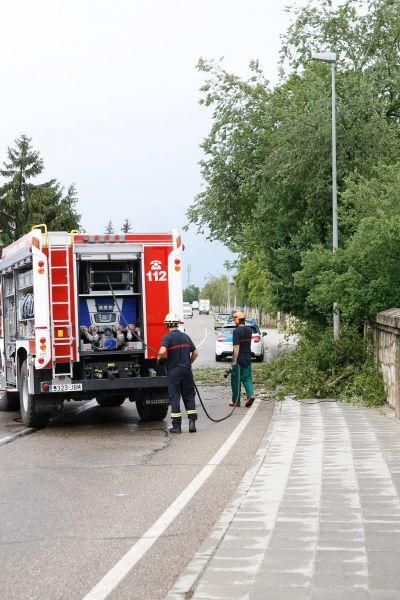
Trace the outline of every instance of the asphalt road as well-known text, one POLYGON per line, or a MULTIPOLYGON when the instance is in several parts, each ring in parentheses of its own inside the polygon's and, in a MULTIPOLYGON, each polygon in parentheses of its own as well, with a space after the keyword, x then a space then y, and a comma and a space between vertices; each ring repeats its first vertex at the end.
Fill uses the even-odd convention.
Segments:
MULTIPOLYGON (((94 401, 68 404, 63 415, 51 421, 48 427, 14 439, 15 434, 25 431, 16 413, 0 413, 0 600, 29 599, 45 600, 95 598, 158 600, 164 597, 211 529, 236 488, 252 459, 271 416, 273 403, 261 399, 250 409, 236 409, 232 417, 218 424, 208 421, 200 409, 197 434, 189 434, 184 420, 182 435, 173 437, 167 432, 168 421, 141 424, 134 405, 126 401, 122 408, 102 409, 94 401), (185 506, 180 495, 204 471, 210 475, 185 506), (251 419, 220 463, 215 455, 244 421, 251 419), (97 596, 90 593, 114 566, 114 584, 97 596), (125 568, 120 559, 130 550, 129 559, 146 543, 149 548, 140 559, 125 568), (175 510, 167 517, 165 512, 175 500, 175 510)), ((185 326, 201 352, 197 365, 214 365, 214 349, 215 337, 212 317, 195 315, 185 326)), ((228 413, 229 386, 222 377, 223 387, 201 387, 201 392, 211 413, 217 417, 228 413)))

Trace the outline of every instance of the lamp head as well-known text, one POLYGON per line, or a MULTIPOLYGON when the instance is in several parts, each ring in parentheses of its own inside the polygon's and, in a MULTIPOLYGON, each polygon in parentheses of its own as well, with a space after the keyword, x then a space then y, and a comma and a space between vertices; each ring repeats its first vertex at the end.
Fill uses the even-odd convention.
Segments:
POLYGON ((311 58, 312 56, 312 60, 329 63, 336 63, 337 57, 336 53, 325 51, 323 52, 312 53, 311 58))

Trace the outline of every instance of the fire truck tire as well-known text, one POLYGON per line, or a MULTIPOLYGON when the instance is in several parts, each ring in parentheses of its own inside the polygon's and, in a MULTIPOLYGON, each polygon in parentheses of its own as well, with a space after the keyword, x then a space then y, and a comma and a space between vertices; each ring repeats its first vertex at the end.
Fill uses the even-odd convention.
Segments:
POLYGON ((36 413, 36 407, 35 396, 28 393, 28 372, 27 363, 25 360, 21 366, 19 382, 20 409, 22 421, 27 427, 43 427, 47 425, 50 417, 50 413, 36 413))
POLYGON ((136 400, 136 408, 140 418, 143 421, 159 421, 164 420, 167 415, 169 406, 170 405, 166 404, 152 405, 146 404, 145 398, 141 398, 136 400))
POLYGON ((125 395, 115 394, 111 394, 107 396, 100 396, 96 398, 96 400, 100 407, 118 407, 122 405, 124 403, 125 399, 125 395))
POLYGON ((18 393, 14 392, 9 392, 5 391, 0 393, 0 411, 19 411, 19 398, 18 393))

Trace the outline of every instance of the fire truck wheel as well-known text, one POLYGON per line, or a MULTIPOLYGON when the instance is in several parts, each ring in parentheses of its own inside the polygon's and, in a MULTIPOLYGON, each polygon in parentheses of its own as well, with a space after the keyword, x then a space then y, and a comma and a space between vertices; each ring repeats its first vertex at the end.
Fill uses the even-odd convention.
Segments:
POLYGON ((19 398, 18 393, 14 392, 9 392, 3 391, 5 392, 0 392, 0 411, 19 411, 19 398))
POLYGON ((100 407, 116 407, 120 406, 124 403, 125 399, 125 395, 115 394, 111 394, 108 396, 100 396, 96 398, 96 400, 100 407))
POLYGON ((28 372, 27 363, 25 360, 21 367, 19 382, 20 410, 23 423, 29 427, 42 427, 47 425, 50 417, 50 413, 36 413, 36 407, 35 396, 28 393, 28 372))
POLYGON ((146 398, 141 398, 136 400, 136 408, 140 418, 143 421, 159 421, 164 420, 168 412, 169 404, 158 404, 153 405, 149 404, 146 404, 146 398))

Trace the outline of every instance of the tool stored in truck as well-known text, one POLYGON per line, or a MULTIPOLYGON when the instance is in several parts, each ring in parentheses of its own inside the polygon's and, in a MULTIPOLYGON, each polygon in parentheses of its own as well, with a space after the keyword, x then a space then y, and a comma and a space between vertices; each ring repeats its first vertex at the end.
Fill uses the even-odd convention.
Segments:
POLYGON ((45 225, 39 225, 30 232, 3 250, 0 262, 1 293, 0 370, 1 377, 0 410, 20 410, 23 423, 34 427, 46 425, 50 417, 61 409, 64 401, 95 398, 101 407, 119 406, 128 398, 136 403, 139 416, 144 420, 159 420, 165 418, 168 410, 168 387, 164 370, 157 365, 157 348, 165 330, 164 315, 172 310, 183 318, 182 309, 181 238, 175 230, 169 233, 92 235, 75 232, 48 232, 45 225))

